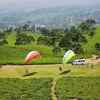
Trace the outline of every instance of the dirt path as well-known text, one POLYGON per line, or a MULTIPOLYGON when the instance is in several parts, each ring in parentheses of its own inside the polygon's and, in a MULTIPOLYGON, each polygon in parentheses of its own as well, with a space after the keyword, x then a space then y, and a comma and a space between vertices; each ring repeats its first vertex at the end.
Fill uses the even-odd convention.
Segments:
POLYGON ((53 79, 51 90, 52 100, 59 100, 57 99, 56 90, 56 83, 58 78, 54 78, 56 79, 53 79))
POLYGON ((14 67, 12 68, 21 67, 42 67, 40 68, 49 67, 58 67, 63 65, 61 64, 49 64, 45 65, 0 65, 3 67, 14 67))

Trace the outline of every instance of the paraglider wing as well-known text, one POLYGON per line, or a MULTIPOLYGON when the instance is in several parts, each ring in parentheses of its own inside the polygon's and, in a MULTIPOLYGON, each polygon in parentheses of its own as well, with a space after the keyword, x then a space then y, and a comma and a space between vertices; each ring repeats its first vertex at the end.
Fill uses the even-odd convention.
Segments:
POLYGON ((36 51, 31 51, 31 53, 30 51, 26 57, 24 62, 27 63, 31 62, 34 58, 35 59, 40 58, 40 53, 36 51))
POLYGON ((69 62, 72 58, 73 56, 74 58, 75 54, 72 50, 68 50, 64 55, 63 60, 63 64, 65 64, 69 62))

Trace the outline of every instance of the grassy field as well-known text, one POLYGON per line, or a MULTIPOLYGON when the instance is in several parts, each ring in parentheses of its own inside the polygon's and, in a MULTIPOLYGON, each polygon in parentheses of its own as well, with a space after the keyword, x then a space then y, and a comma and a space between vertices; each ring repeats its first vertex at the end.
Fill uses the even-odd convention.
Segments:
POLYGON ((0 100, 51 100, 51 93, 50 95, 51 91, 51 84, 52 80, 50 79, 31 79, 27 80, 17 79, 9 79, 4 78, 0 79, 0 100))
POLYGON ((91 66, 79 66, 65 65, 63 68, 63 74, 60 70, 59 72, 59 67, 63 66, 61 64, 57 64, 55 65, 24 65, 26 66, 20 65, 11 65, 1 66, 0 71, 0 100, 71 100, 81 98, 81 100, 100 100, 100 65, 95 65, 92 69, 91 66), (58 99, 53 99, 52 94, 57 93, 56 94, 57 98, 58 99), (33 73, 32 75, 24 76, 27 74, 26 71, 27 69, 28 73, 33 73), (51 91, 51 90, 53 86, 54 92, 54 93, 51 91), (68 71, 69 69, 70 71, 69 73, 68 71), (52 84, 55 83, 54 85, 52 84), (66 72, 67 71, 67 74, 66 72))
POLYGON ((10 47, 8 46, 1 46, 0 49, 0 64, 23 64, 25 58, 27 54, 31 51, 39 51, 42 57, 40 58, 42 59, 35 60, 31 63, 33 64, 52 64, 61 63, 62 61, 62 54, 64 53, 62 53, 58 55, 57 56, 53 54, 52 49, 52 48, 46 46, 40 45, 38 45, 38 46, 34 44, 34 45, 19 46, 10 47))
MULTIPOLYGON (((57 97, 57 100, 67 100, 77 99, 78 97, 82 100, 100 100, 100 78, 100 64, 92 66, 84 65, 77 66, 68 64, 63 67, 63 74, 59 69, 59 67, 62 67, 62 58, 64 54, 63 50, 59 55, 55 55, 52 51, 52 47, 50 47, 42 45, 36 45, 36 43, 29 45, 21 46, 23 45, 17 46, 14 45, 16 37, 15 38, 15 33, 14 33, 7 36, 8 45, 2 46, 0 46, 0 64, 8 64, 5 66, 6 65, 1 65, 0 68, 0 100, 56 100, 56 99, 51 99, 53 98, 51 94, 55 94, 57 97), (34 60, 33 59, 32 65, 16 65, 19 64, 23 64, 25 58, 27 54, 31 51, 35 51, 35 50, 40 52, 42 57, 40 59, 34 60), (54 88, 51 92, 51 90, 52 86, 54 88), (50 93, 53 91, 57 93, 50 93), (11 64, 17 64, 15 65, 9 65, 11 64), (39 65, 34 65, 37 64, 39 65), (28 74, 30 75, 25 75, 28 74)), ((100 33, 100 27, 98 27, 95 36, 92 38, 88 38, 88 40, 89 40, 87 44, 83 46, 86 52, 85 52, 84 56, 89 56, 93 54, 98 53, 99 55, 99 51, 97 52, 94 47, 95 42, 100 42, 100 36, 99 31, 100 33)), ((28 33, 36 37, 35 39, 37 39, 39 35, 28 33)))
MULTIPOLYGON (((0 67, 0 77, 15 78, 15 77, 18 78, 23 78, 23 74, 24 75, 26 70, 27 70, 31 73, 35 73, 35 72, 37 73, 31 76, 30 77, 41 78, 47 77, 54 78, 61 76, 65 76, 69 77, 67 76, 76 77, 81 77, 79 76, 88 77, 96 77, 100 76, 100 65, 97 65, 93 67, 95 68, 91 68, 89 65, 89 67, 82 65, 84 66, 77 66, 73 65, 75 66, 69 65, 65 65, 63 69, 63 71, 71 70, 70 71, 70 72, 66 74, 66 73, 62 75, 60 75, 61 72, 59 71, 59 67, 63 66, 61 64, 58 64, 54 65, 27 65, 25 66, 21 65, 17 66, 19 65, 12 66, 14 65, 10 66, 11 65, 4 66, 3 65, 1 69, 0 67)), ((29 75, 28 77, 29 79, 29 75)), ((26 76, 25 78, 27 78, 26 76)))
MULTIPOLYGON (((16 37, 16 33, 14 32, 10 33, 9 32, 6 36, 7 42, 8 40, 8 45, 2 46, 0 46, 0 64, 23 64, 25 58, 27 54, 31 51, 39 51, 42 57, 40 58, 42 59, 36 60, 35 60, 31 63, 34 64, 52 64, 61 63, 62 59, 63 51, 57 55, 54 55, 54 53, 52 51, 53 48, 48 46, 40 45, 38 45, 35 43, 27 45, 21 45, 17 46, 15 45, 16 37)), ((38 33, 26 32, 26 34, 31 35, 35 38, 36 41, 37 39, 40 35, 39 33, 38 33)))
MULTIPOLYGON (((52 52, 52 48, 53 49, 50 45, 49 47, 44 45, 37 45, 36 42, 32 44, 28 45, 25 45, 15 46, 16 34, 15 32, 11 32, 13 33, 8 33, 6 37, 7 41, 8 41, 8 45, 4 46, 0 46, 0 64, 23 64, 24 60, 26 56, 30 51, 34 51, 35 50, 40 52, 42 56, 42 58, 38 60, 35 60, 31 63, 34 64, 57 64, 62 63, 62 58, 64 54, 64 53, 63 49, 62 52, 57 55, 52 52)), ((79 55, 79 57, 83 56, 82 57, 84 56, 85 58, 89 57, 93 54, 98 54, 99 56, 100 52, 96 50, 95 49, 95 43, 100 42, 100 36, 99 31, 100 33, 100 27, 98 26, 96 30, 96 32, 95 36, 91 37, 88 37, 88 43, 84 44, 83 47, 85 51, 85 53, 83 54, 78 55, 77 58, 79 55)), ((35 39, 36 41, 37 39, 40 35, 39 33, 25 32, 29 35, 32 35, 35 39)))
POLYGON ((72 77, 65 77, 61 79, 57 82, 57 84, 56 88, 58 99, 59 100, 71 100, 75 99, 76 100, 76 99, 81 100, 100 100, 100 77, 76 77, 78 78, 72 77))

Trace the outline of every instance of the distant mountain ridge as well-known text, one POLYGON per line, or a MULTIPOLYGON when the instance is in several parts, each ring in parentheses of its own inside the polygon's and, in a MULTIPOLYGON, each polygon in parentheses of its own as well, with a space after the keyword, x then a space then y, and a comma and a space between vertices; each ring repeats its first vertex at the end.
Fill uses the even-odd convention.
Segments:
POLYGON ((88 18, 91 17, 95 18, 98 24, 100 23, 100 8, 99 6, 81 7, 64 7, 66 6, 62 7, 48 8, 37 9, 37 10, 32 9, 30 10, 31 9, 27 10, 29 9, 21 10, 14 10, 10 11, 4 10, 0 10, 0 23, 7 25, 14 24, 22 24, 28 22, 26 21, 31 21, 33 25, 34 24, 43 24, 49 26, 54 26, 63 27, 70 24, 74 24, 78 23, 83 20, 88 18))

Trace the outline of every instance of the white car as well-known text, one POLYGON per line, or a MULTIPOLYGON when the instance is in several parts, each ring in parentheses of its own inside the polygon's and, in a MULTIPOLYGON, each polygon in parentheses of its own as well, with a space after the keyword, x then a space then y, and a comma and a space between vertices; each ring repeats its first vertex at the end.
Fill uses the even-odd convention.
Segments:
POLYGON ((72 63, 72 65, 83 65, 87 64, 85 59, 76 59, 78 60, 74 60, 72 63))

